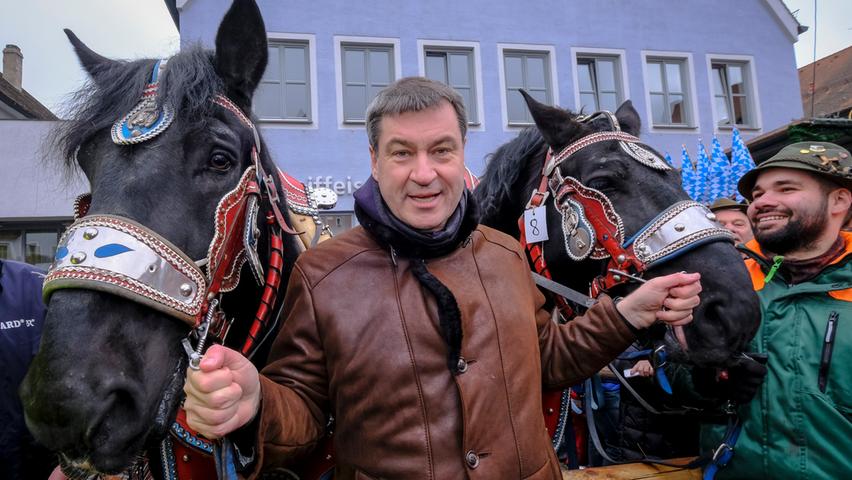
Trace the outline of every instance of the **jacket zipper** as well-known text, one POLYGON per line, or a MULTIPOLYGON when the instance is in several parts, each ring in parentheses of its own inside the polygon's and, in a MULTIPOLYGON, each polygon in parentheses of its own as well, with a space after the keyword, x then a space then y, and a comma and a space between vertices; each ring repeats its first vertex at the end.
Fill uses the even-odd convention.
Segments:
POLYGON ((824 393, 827 385, 828 374, 833 350, 833 345, 836 334, 837 326, 839 315, 836 311, 832 311, 829 316, 824 339, 818 376, 818 386, 820 391, 824 393))

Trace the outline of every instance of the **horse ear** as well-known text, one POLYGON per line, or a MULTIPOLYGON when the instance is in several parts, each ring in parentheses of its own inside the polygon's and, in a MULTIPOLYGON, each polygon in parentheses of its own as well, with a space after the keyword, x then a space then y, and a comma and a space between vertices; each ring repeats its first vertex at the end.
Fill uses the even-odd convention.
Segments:
POLYGON ((251 110, 252 96, 266 68, 268 56, 266 30, 260 11, 254 0, 235 0, 225 15, 219 27, 215 42, 215 50, 214 65, 225 86, 225 94, 246 112, 251 110))
POLYGON ((557 150, 567 145, 579 135, 582 127, 579 123, 574 120, 574 116, 568 111, 558 108, 545 105, 537 101, 525 91, 519 90, 525 101, 536 125, 542 136, 549 146, 555 150, 557 150))
POLYGON ((615 113, 615 115, 618 120, 622 130, 623 131, 634 136, 639 136, 641 125, 641 120, 638 113, 633 106, 631 100, 627 100, 621 104, 615 113))
POLYGON ((99 74, 121 63, 107 58, 96 53, 86 45, 68 28, 63 30, 73 47, 81 65, 95 83, 97 83, 99 74))

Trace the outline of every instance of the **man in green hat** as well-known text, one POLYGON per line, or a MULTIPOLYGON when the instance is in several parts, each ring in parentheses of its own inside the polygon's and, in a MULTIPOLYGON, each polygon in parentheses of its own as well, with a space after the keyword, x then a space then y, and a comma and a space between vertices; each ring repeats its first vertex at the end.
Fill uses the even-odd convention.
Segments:
POLYGON ((737 244, 744 244, 752 240, 754 237, 749 219, 747 215, 747 204, 737 202, 728 198, 723 197, 715 201, 709 208, 716 216, 717 222, 724 228, 733 233, 737 244))
MULTIPOLYGON (((744 425, 729 465, 718 473, 720 478, 811 478, 815 479, 852 478, 852 376, 847 369, 852 363, 852 233, 841 231, 848 220, 852 201, 852 159, 848 151, 832 143, 820 142, 803 142, 790 145, 742 177, 738 185, 739 192, 751 202, 746 210, 756 238, 747 244, 749 256, 746 263, 762 306, 762 322, 750 346, 754 351, 768 356, 768 374, 762 384, 755 382, 756 397, 738 410, 744 425)), ((721 443, 720 430, 716 429, 711 436, 705 429, 702 436, 703 448, 714 448, 721 443)))

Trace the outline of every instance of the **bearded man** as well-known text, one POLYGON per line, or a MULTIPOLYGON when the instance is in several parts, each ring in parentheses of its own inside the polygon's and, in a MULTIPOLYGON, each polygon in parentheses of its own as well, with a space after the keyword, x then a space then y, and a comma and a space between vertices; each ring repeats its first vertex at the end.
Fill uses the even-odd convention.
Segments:
MULTIPOLYGON (((762 386, 759 372, 740 384, 753 381, 757 396, 738 411, 744 424, 730 464, 719 472, 719 478, 777 479, 784 478, 816 479, 849 478, 852 473, 852 377, 847 369, 852 362, 852 234, 841 229, 849 219, 852 200, 852 160, 848 151, 832 143, 804 142, 790 145, 742 177, 738 185, 739 192, 751 201, 747 211, 756 238, 747 244, 747 267, 761 303, 762 322, 753 340, 752 350, 768 356, 768 373, 762 386)), ((721 436, 718 427, 710 435, 706 429, 701 442, 710 449, 720 444, 721 436)))

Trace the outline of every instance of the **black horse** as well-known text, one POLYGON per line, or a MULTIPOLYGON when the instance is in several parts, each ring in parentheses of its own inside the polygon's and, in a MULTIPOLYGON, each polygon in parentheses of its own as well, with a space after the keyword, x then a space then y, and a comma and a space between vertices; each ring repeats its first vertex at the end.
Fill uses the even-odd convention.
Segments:
MULTIPOLYGON (((80 61, 92 80, 80 93, 77 112, 58 138, 70 170, 79 167, 91 183, 91 204, 87 215, 116 215, 148 228, 194 262, 206 258, 214 235, 214 217, 218 202, 242 180, 252 181, 256 175, 243 175, 251 167, 270 174, 258 179, 260 211, 255 222, 248 221, 236 234, 259 237, 256 247, 264 274, 252 273, 244 253, 234 253, 244 265, 235 289, 218 297, 226 319, 234 319, 225 343, 235 349, 241 349, 260 305, 264 275, 268 279, 280 270, 281 282, 271 298, 281 301, 294 260, 302 249, 296 236, 289 234, 285 192, 275 166, 247 117, 251 111, 251 98, 267 64, 266 34, 260 12, 252 0, 236 0, 219 27, 214 53, 193 46, 172 57, 160 74, 155 107, 134 110, 158 66, 154 60, 114 61, 92 52, 71 31, 66 31, 80 61), (149 134, 145 142, 116 142, 114 122, 123 117, 131 130, 129 138, 149 134), (272 265, 272 223, 283 229, 277 265, 272 265), (171 125, 159 125, 169 115, 171 125), (280 198, 279 216, 273 211, 280 198)), ((181 401, 188 355, 181 343, 191 330, 187 323, 145 303, 126 299, 126 295, 81 288, 64 288, 51 295, 40 351, 20 389, 29 428, 40 442, 60 453, 65 471, 73 473, 118 473, 137 463, 140 455, 149 450, 153 469, 159 461, 158 449, 174 421, 181 401)), ((274 338, 274 315, 268 316, 269 325, 260 332, 274 338)), ((252 358, 259 365, 266 361, 263 347, 252 358)), ((180 292, 190 294, 189 284, 183 284, 180 292)))
MULTIPOLYGON (((733 367, 742 361, 742 353, 753 336, 760 321, 759 304, 740 256, 732 242, 713 241, 699 245, 682 255, 652 266, 645 274, 645 279, 680 271, 700 272, 702 285, 701 303, 694 313, 694 321, 683 329, 683 335, 665 334, 656 341, 665 345, 671 360, 708 368, 733 367)), ((637 137, 640 130, 640 118, 630 102, 625 102, 614 115, 615 121, 608 115, 583 117, 561 109, 543 105, 524 94, 537 128, 527 128, 516 138, 498 149, 491 157, 475 193, 483 213, 481 222, 519 238, 521 234, 518 219, 523 215, 533 191, 539 188, 548 148, 555 155, 578 140, 596 133, 618 130, 637 137)), ((593 143, 576 151, 556 167, 561 177, 573 177, 586 187, 597 190, 608 198, 623 222, 624 240, 632 237, 673 204, 690 199, 682 189, 679 173, 662 165, 652 168, 629 155, 622 142, 612 140, 593 143)), ((588 292, 591 279, 606 273, 608 260, 594 259, 573 260, 567 251, 567 239, 563 225, 567 217, 557 208, 552 195, 545 201, 548 239, 542 245, 543 255, 554 280, 580 292, 588 292)), ((628 283, 613 287, 610 296, 623 296, 635 287, 637 283, 628 283)))
MULTIPOLYGON (((695 310, 695 320, 685 328, 686 350, 669 335, 668 347, 679 359, 703 366, 726 366, 744 349, 758 326, 760 317, 758 303, 740 256, 732 242, 712 242, 700 246, 647 272, 646 278, 682 271, 701 272, 703 289, 700 306, 695 310)), ((541 104, 527 96, 527 102, 537 128, 526 129, 515 139, 504 145, 493 154, 474 194, 481 203, 483 223, 520 238, 518 222, 532 193, 539 185, 548 148, 557 153, 573 142, 592 133, 613 130, 605 115, 584 123, 570 112, 541 104)), ((617 141, 603 141, 584 148, 558 166, 563 177, 574 177, 583 184, 606 195, 623 221, 625 238, 631 237, 671 204, 690 199, 681 187, 678 171, 649 168, 632 158, 620 148, 617 141)), ((543 244, 544 255, 555 280, 581 292, 588 291, 590 280, 602 273, 605 260, 574 261, 566 254, 562 215, 550 199, 546 203, 549 240, 543 244)), ((622 131, 635 136, 640 131, 640 118, 628 100, 614 113, 622 131)), ((621 289, 610 293, 622 296, 626 291, 621 289)))

